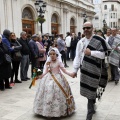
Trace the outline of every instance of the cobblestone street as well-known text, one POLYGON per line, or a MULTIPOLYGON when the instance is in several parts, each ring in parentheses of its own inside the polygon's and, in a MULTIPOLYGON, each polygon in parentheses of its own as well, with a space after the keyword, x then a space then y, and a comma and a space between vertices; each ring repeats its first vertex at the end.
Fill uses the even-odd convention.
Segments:
MULTIPOLYGON (((40 116, 38 116, 34 115, 32 108, 33 108, 33 103, 36 91, 39 81, 40 80, 37 80, 35 88, 34 85, 30 90, 29 87, 31 80, 29 80, 24 82, 24 81, 20 84, 17 83, 11 90, 0 91, 0 120, 44 120, 48 119, 40 116)), ((120 84, 116 85, 115 86, 114 82, 109 82, 104 93, 101 101, 97 101, 97 108, 96 113, 93 117, 93 120, 120 120, 120 84)), ((51 120, 85 120, 87 111, 87 99, 83 97, 79 94, 80 89, 79 85, 80 81, 79 79, 80 75, 78 71, 77 79, 76 77, 75 79, 68 77, 70 76, 65 75, 70 85, 75 99, 76 105, 76 111, 72 116, 61 118, 51 118, 51 120)), ((67 62, 69 66, 68 70, 72 70, 72 61, 67 62)), ((29 70, 29 78, 30 76, 30 68, 29 70)))

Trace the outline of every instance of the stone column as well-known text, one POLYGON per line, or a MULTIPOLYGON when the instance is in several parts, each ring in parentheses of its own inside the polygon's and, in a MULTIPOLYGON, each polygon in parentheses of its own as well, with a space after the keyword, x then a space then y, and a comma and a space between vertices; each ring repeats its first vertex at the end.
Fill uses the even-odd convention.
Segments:
POLYGON ((64 8, 63 9, 63 29, 64 27, 63 31, 64 37, 66 36, 66 32, 68 32, 68 28, 67 30, 68 27, 68 23, 67 25, 68 19, 68 15, 67 17, 68 11, 68 9, 64 8))

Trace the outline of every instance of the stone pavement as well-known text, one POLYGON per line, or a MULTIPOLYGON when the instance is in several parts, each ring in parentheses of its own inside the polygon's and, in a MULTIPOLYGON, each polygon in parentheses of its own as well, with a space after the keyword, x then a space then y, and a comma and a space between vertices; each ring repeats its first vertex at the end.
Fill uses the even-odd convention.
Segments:
MULTIPOLYGON (((12 90, 10 90, 0 91, 0 120, 47 120, 46 118, 39 116, 34 115, 33 110, 32 112, 34 98, 39 80, 37 80, 36 85, 36 86, 29 89, 29 86, 31 82, 31 80, 25 82, 23 82, 20 84, 16 83, 12 90)), ((104 93, 101 101, 97 101, 97 111, 95 115, 93 116, 93 120, 120 120, 120 83, 117 85, 114 84, 114 82, 109 82, 104 93)), ((73 79, 66 75, 65 75, 67 79, 68 80, 72 90, 76 104, 76 111, 72 116, 61 118, 51 118, 51 120, 85 120, 87 111, 87 99, 83 97, 79 94, 80 89, 79 85, 80 79, 79 81, 80 75, 79 71, 78 73, 78 77, 73 79)), ((68 70, 72 70, 72 61, 67 62, 69 66, 68 70)), ((30 68, 29 70, 29 78, 30 76, 30 68)))

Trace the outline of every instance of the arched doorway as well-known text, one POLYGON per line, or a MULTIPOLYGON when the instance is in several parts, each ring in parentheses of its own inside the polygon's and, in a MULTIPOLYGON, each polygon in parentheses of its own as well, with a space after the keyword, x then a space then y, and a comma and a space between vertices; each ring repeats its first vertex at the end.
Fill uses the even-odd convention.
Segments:
POLYGON ((75 22, 74 18, 71 18, 70 23, 70 33, 75 33, 75 22))
POLYGON ((51 33, 55 36, 59 33, 58 28, 58 16, 55 14, 53 14, 51 20, 51 33))
POLYGON ((30 9, 31 8, 26 7, 23 11, 22 16, 22 30, 26 32, 28 34, 33 35, 34 33, 34 22, 32 13, 30 9))

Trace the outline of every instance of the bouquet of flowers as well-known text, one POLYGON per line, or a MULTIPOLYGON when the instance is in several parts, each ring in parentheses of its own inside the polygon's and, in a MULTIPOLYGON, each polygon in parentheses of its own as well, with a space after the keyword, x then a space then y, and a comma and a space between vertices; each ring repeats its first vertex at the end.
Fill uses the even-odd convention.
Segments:
POLYGON ((38 79, 39 75, 43 74, 42 73, 42 71, 38 68, 34 68, 33 70, 32 81, 29 87, 30 88, 33 86, 35 86, 35 81, 38 79))

